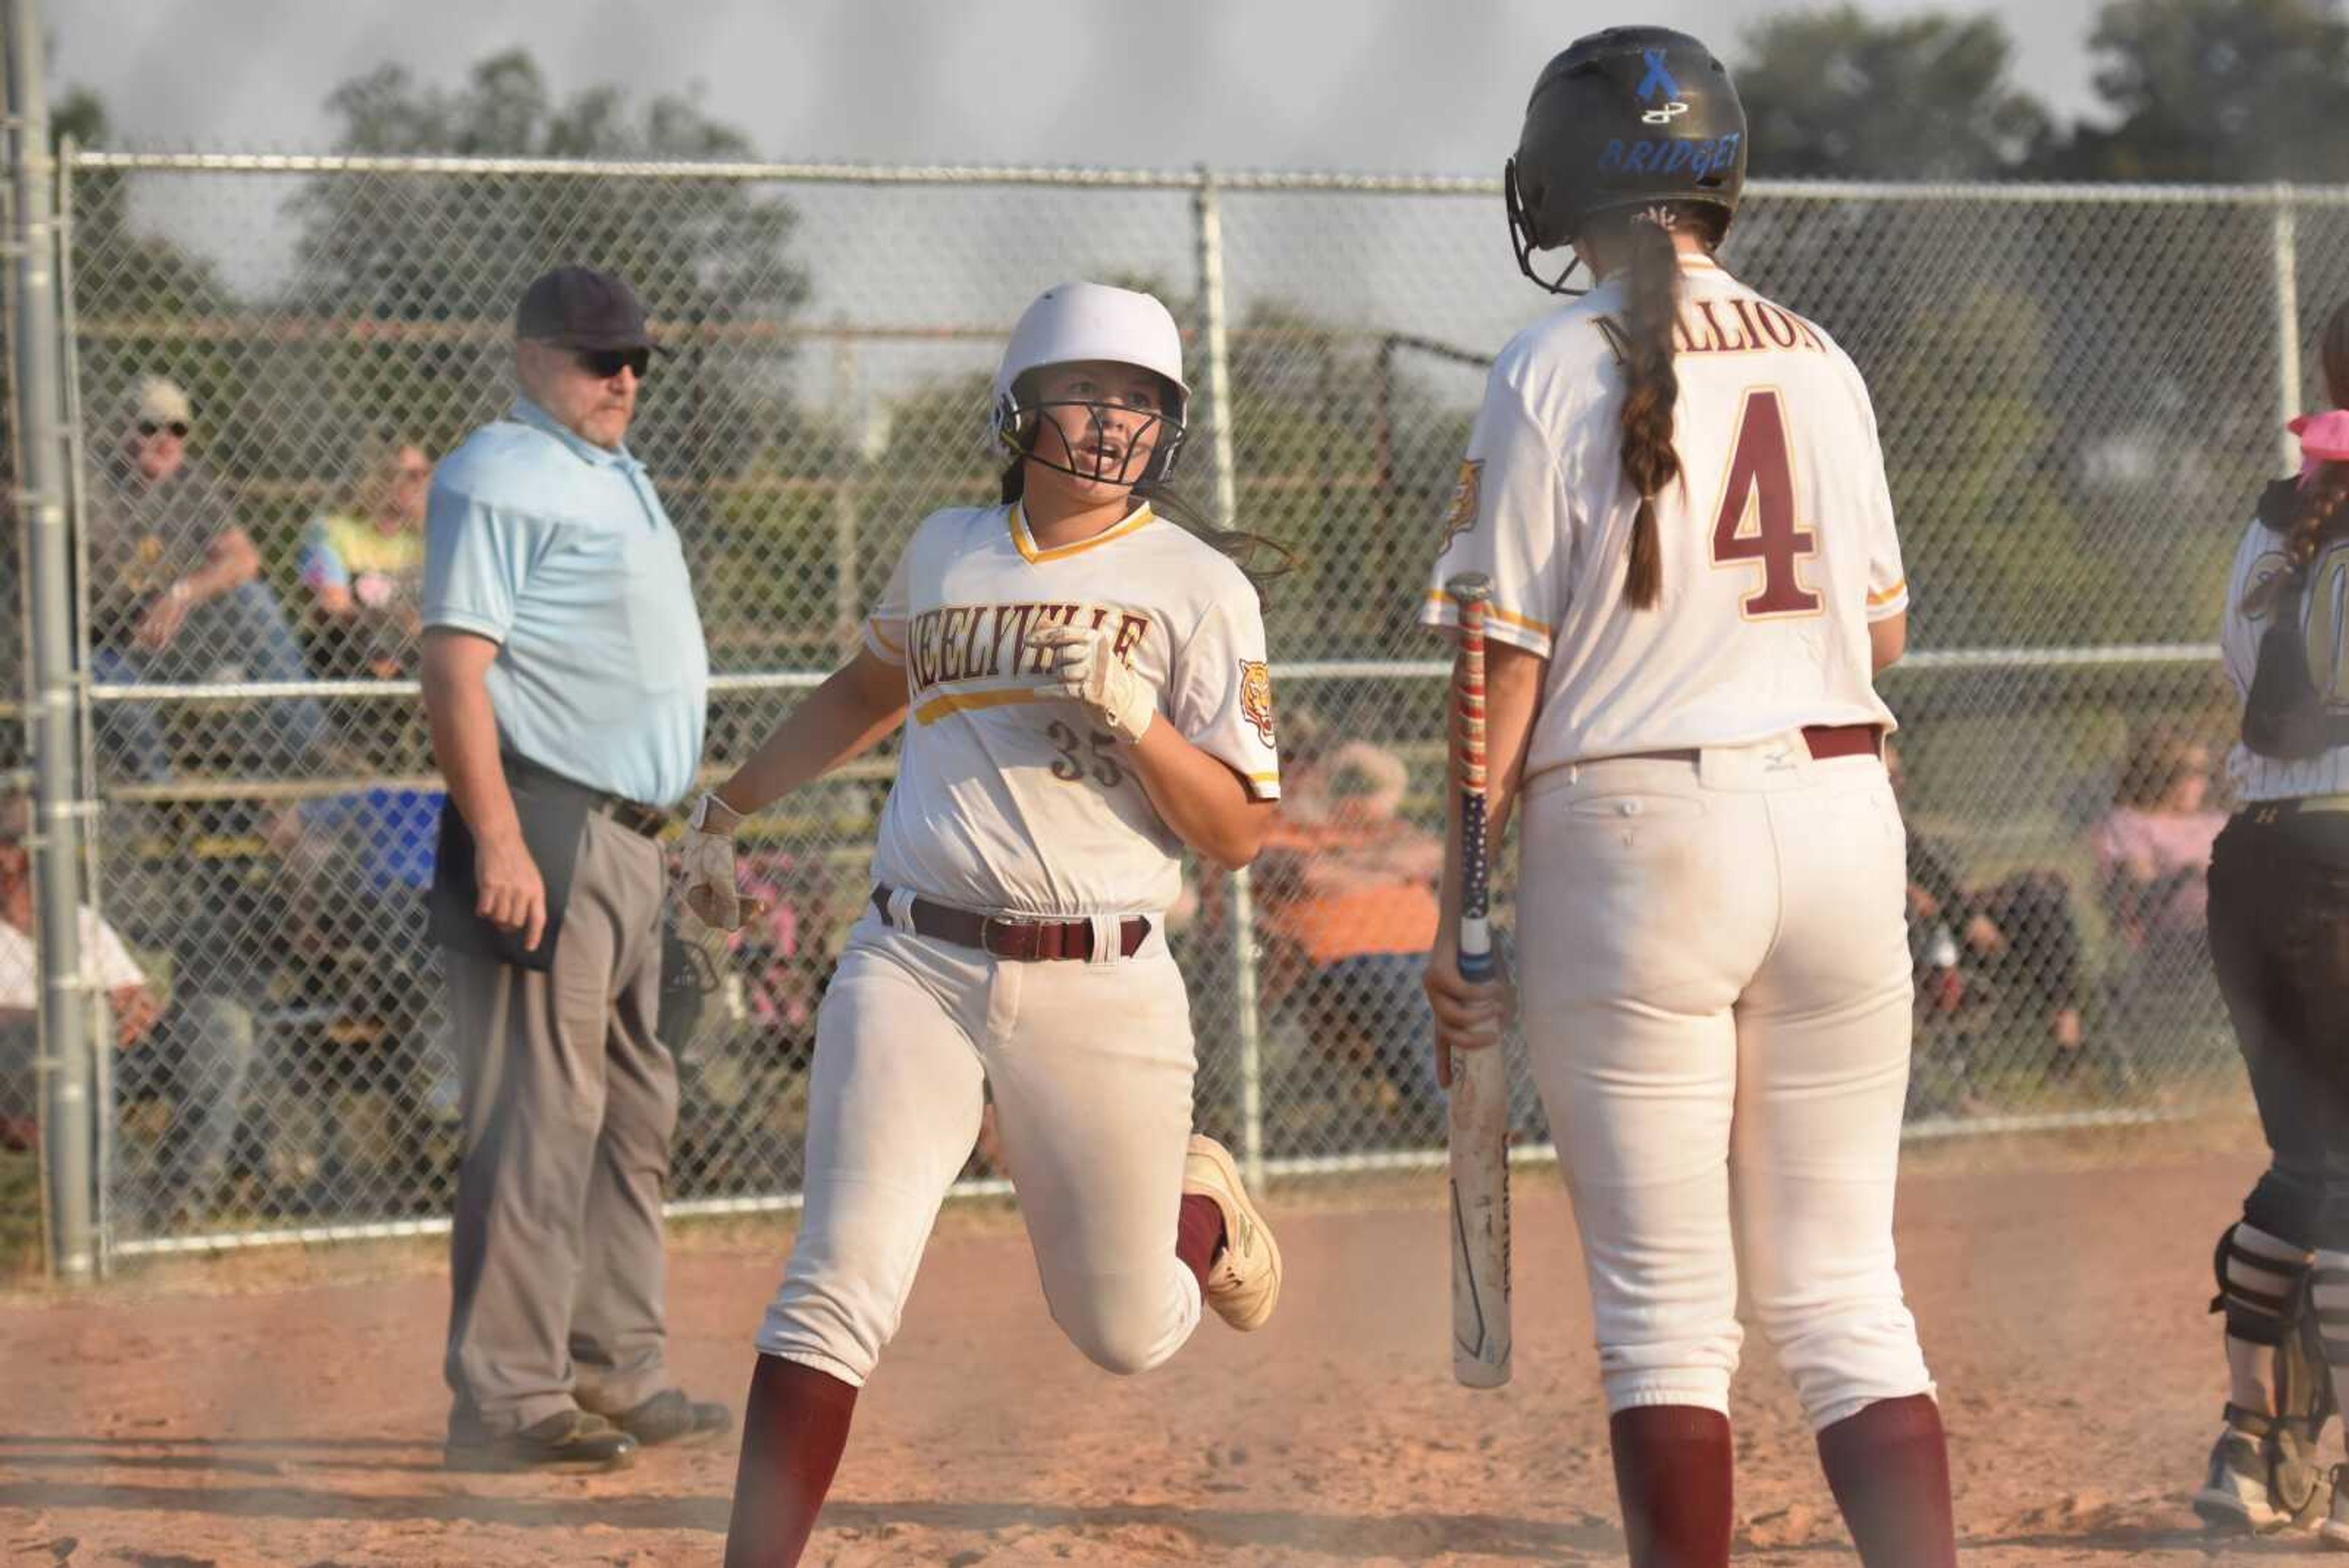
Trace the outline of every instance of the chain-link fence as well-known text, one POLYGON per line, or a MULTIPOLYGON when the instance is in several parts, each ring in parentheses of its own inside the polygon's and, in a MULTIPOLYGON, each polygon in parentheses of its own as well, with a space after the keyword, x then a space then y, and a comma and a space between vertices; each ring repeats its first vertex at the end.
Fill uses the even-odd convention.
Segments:
MULTIPOLYGON (((1343 1170, 1429 1159, 1443 1137, 1416 971, 1433 925, 1444 665, 1411 623, 1490 353, 1550 303, 1516 275, 1490 182, 1337 177, 651 166, 78 154, 65 167, 80 615, 101 911, 119 938, 109 1199, 121 1251, 434 1223, 447 1212, 455 1150, 453 1064, 420 917, 439 801, 413 683, 423 481, 430 462, 508 403, 510 317, 522 284, 549 264, 583 259, 633 277, 665 343, 632 435, 688 541, 716 670, 710 763, 730 765, 842 654, 909 530, 929 510, 992 495, 982 390, 1008 325, 1042 286, 1080 275, 1153 287, 1184 323, 1202 398, 1187 484, 1299 556, 1268 601, 1288 788, 1282 827, 1249 877, 1196 875, 1174 922, 1199 1034, 1198 1121, 1273 1170, 1343 1170)), ((2202 949, 2199 861, 2220 816, 2231 712, 2210 649, 2225 566, 2300 392, 2302 326, 2349 290, 2335 192, 1759 186, 1726 248, 1731 268, 1835 334, 1874 387, 1916 597, 1910 658, 1889 676, 1909 817, 1919 1025, 1912 1122, 1921 1131, 2145 1116, 2239 1090, 2240 1075, 2202 949)), ((683 1206, 775 1205, 797 1189, 814 1007, 853 916, 892 765, 885 753, 796 794, 746 832, 746 865, 773 909, 717 963, 689 1044, 671 1196, 683 1206)))

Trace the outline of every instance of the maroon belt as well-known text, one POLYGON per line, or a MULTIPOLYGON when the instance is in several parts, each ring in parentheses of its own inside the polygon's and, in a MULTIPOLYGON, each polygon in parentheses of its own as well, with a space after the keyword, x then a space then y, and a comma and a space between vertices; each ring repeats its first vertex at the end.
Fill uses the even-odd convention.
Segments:
MULTIPOLYGON (((1001 960, 1027 962, 1066 960, 1083 961, 1092 958, 1094 925, 1089 920, 1032 920, 993 918, 916 898, 909 908, 913 929, 920 935, 978 950, 1001 960)), ((1139 949, 1152 929, 1148 918, 1126 917, 1120 923, 1120 955, 1130 959, 1139 949)), ((877 885, 871 901, 886 919, 893 890, 877 885)))
POLYGON ((1860 755, 1880 756, 1882 753, 1882 733, 1879 726, 1864 723, 1804 726, 1802 733, 1812 757, 1817 761, 1860 755))

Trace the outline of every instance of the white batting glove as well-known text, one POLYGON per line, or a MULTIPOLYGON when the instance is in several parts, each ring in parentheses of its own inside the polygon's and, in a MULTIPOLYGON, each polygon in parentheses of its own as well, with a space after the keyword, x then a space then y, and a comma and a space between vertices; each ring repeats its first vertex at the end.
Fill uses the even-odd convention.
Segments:
POLYGON ((730 932, 738 930, 764 909, 762 901, 743 898, 740 893, 733 832, 742 818, 709 792, 698 799, 688 819, 681 845, 682 896, 688 911, 709 927, 730 932))
POLYGON ((1137 743, 1156 715, 1155 695, 1144 680, 1113 653, 1110 631, 1056 625, 1030 632, 1027 645, 1049 654, 1050 677, 1064 696, 1085 706, 1099 722, 1127 743, 1137 743))

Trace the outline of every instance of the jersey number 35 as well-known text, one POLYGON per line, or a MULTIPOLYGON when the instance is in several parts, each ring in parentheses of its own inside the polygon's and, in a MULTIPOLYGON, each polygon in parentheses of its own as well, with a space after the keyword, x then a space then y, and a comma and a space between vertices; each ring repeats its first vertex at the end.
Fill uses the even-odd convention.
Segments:
POLYGON ((1126 775, 1115 754, 1116 736, 1098 730, 1083 735, 1064 721, 1053 720, 1047 727, 1046 733, 1058 753, 1049 766, 1053 778, 1075 784, 1090 775, 1105 787, 1114 787, 1123 783, 1126 775))

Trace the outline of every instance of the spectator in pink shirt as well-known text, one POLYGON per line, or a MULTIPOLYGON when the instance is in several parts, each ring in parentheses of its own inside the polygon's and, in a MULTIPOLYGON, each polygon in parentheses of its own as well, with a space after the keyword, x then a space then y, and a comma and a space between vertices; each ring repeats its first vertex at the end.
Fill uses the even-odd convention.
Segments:
POLYGON ((2113 806, 2091 831, 2100 898, 2117 942, 2109 1014, 2099 1030, 2129 1077, 2147 1061, 2149 1048, 2199 1062, 2205 1044, 2230 1041, 2211 968, 2206 919, 2207 879, 2212 847, 2227 816, 2210 805, 2212 758, 2209 747, 2176 725, 2162 723, 2147 727, 2130 749, 2113 806))
POLYGON ((2212 846, 2227 816, 2209 805, 2213 763, 2209 748, 2171 724, 2155 724, 2139 733, 2124 769, 2114 806, 2091 832, 2100 895, 2116 934, 2133 950, 2178 956, 2200 952, 2206 929, 2206 880, 2212 846))

